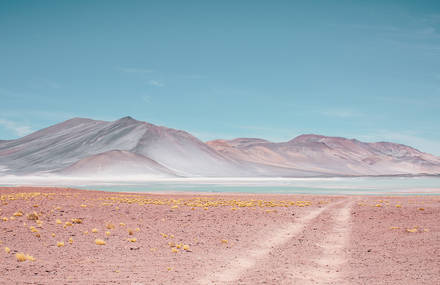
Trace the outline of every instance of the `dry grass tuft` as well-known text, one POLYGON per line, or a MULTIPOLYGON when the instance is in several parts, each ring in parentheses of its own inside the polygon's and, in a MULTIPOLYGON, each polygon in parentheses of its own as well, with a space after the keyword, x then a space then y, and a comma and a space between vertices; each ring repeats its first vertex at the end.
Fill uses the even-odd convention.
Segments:
POLYGON ((106 243, 104 240, 100 239, 95 239, 95 244, 98 245, 105 245, 106 243))
POLYGON ((135 238, 129 238, 128 241, 132 242, 136 242, 138 240, 135 238))
POLYGON ((4 249, 6 253, 10 253, 10 251, 11 251, 9 247, 5 247, 4 249))
POLYGON ((27 219, 30 220, 39 220, 39 218, 38 214, 34 211, 34 212, 27 215, 27 219))
POLYGON ((226 244, 228 243, 228 240, 227 239, 223 239, 222 238, 221 243, 226 244))
POLYGON ((114 229, 115 227, 113 224, 109 223, 107 225, 106 223, 106 228, 109 229, 114 229))
POLYGON ((90 231, 93 233, 97 233, 98 231, 98 229, 94 228, 90 231))
POLYGON ((15 258, 16 256, 17 261, 22 262, 26 261, 27 259, 25 254, 21 253, 16 253, 15 258))
POLYGON ((190 251, 190 249, 189 245, 183 245, 183 250, 188 251, 190 251))
POLYGON ((128 232, 129 235, 133 235, 134 233, 132 229, 129 229, 128 232))
POLYGON ((23 212, 22 211, 18 211, 14 213, 13 216, 15 217, 19 217, 23 216, 23 212))
POLYGON ((35 261, 35 258, 33 256, 26 254, 26 259, 29 261, 35 261))
POLYGON ((73 244, 73 239, 71 236, 68 240, 69 244, 73 244))
POLYGON ((60 219, 56 219, 56 224, 62 224, 62 221, 60 219))
POLYGON ((72 221, 73 224, 82 224, 82 219, 78 218, 73 218, 72 221))
POLYGON ((63 247, 65 245, 64 242, 57 242, 57 247, 63 247))
POLYGON ((107 231, 105 232, 106 236, 110 236, 111 232, 109 231, 107 231))

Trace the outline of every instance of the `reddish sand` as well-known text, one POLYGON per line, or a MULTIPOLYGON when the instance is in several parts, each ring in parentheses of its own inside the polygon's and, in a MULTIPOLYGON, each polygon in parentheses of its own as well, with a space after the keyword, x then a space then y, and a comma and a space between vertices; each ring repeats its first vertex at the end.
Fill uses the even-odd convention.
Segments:
POLYGON ((251 195, 143 194, 130 194, 55 188, 18 187, 14 188, 0 188, 0 260, 0 284, 255 284, 440 284, 440 196, 408 197, 276 195, 251 195), (17 261, 16 252, 31 255, 35 260, 17 261), (105 240, 105 245, 95 245, 95 239, 105 240), (58 247, 57 242, 64 242, 64 246, 58 247), (4 247, 11 249, 8 254, 4 247), (99 232, 93 233, 95 227, 99 232))

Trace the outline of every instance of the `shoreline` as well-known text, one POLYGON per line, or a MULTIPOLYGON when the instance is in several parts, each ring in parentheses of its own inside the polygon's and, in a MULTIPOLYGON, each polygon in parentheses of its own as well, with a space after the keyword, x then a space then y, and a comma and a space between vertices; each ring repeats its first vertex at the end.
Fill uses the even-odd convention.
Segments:
POLYGON ((190 178, 174 180, 128 181, 123 182, 115 180, 99 183, 95 181, 77 181, 55 180, 51 181, 47 179, 41 180, 21 180, 17 177, 10 181, 0 178, 0 187, 44 187, 77 188, 88 190, 93 189, 99 191, 133 193, 155 193, 164 194, 169 193, 180 194, 187 193, 191 194, 212 195, 218 194, 225 195, 258 194, 299 195, 346 195, 355 196, 359 195, 380 196, 409 196, 420 195, 427 196, 440 195, 440 178, 429 176, 424 177, 374 178, 316 178, 237 178, 224 180, 224 178, 190 178))
POLYGON ((129 194, 152 195, 161 195, 200 196, 275 196, 296 196, 325 197, 345 197, 345 196, 362 198, 360 197, 417 197, 436 196, 440 196, 440 188, 426 189, 422 189, 428 191, 420 191, 420 189, 411 189, 411 192, 368 192, 362 194, 356 193, 336 193, 332 194, 326 193, 305 193, 301 192, 295 193, 284 193, 274 192, 270 193, 264 192, 211 192, 187 191, 183 190, 179 191, 168 191, 164 190, 158 191, 111 191, 104 189, 91 189, 75 187, 55 186, 50 185, 48 186, 32 186, 24 185, 4 186, 0 185, 0 195, 2 189, 11 189, 18 188, 23 189, 27 188, 44 189, 63 189, 79 191, 93 191, 111 194, 129 194))

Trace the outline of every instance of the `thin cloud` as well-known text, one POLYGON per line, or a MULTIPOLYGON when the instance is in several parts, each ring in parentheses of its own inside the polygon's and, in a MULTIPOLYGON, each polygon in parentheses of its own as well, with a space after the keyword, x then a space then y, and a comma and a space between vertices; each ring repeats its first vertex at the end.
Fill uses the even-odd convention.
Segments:
POLYGON ((146 82, 148 83, 147 84, 151 86, 159 87, 163 87, 164 85, 163 83, 156 80, 150 80, 146 82))
POLYGON ((32 130, 30 126, 20 124, 16 122, 4 119, 0 119, 0 126, 3 126, 4 128, 9 130, 13 132, 17 135, 21 137, 26 135, 32 132, 32 130))
POLYGON ((13 119, 18 119, 23 117, 23 114, 26 114, 29 119, 40 119, 42 118, 50 120, 64 120, 69 119, 75 117, 80 117, 84 115, 80 114, 68 112, 56 111, 37 110, 19 109, 7 110, 9 109, 0 109, 0 113, 5 117, 7 117, 13 119))

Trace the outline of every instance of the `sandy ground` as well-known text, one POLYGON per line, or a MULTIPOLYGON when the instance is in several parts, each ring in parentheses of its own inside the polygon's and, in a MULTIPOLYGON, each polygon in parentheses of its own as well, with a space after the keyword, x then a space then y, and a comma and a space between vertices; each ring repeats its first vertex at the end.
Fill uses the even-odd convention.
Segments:
POLYGON ((14 188, 0 188, 0 284, 440 284, 440 196, 377 197, 373 196, 341 196, 221 194, 210 195, 190 194, 130 194, 55 188, 18 187, 14 188), (18 261, 16 253, 23 253, 25 261, 18 261), (96 239, 104 240, 105 245, 96 245, 96 239))

